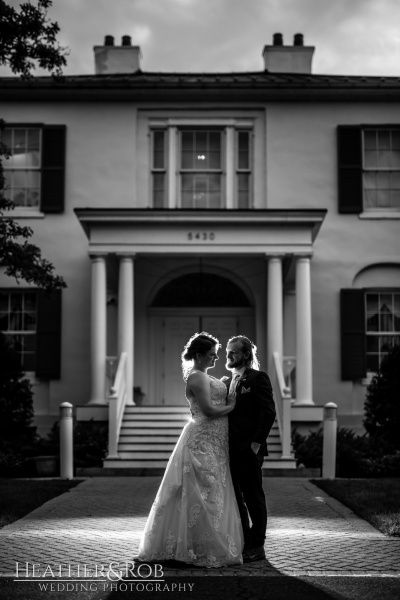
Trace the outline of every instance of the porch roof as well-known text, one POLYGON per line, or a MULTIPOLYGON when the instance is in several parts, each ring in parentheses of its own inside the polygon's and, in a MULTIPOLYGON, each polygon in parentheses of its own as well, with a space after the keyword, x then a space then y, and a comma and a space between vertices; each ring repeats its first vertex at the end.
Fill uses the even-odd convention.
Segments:
POLYGON ((171 254, 232 254, 236 253, 257 254, 312 254, 312 246, 328 210, 304 209, 300 210, 282 209, 265 209, 235 210, 217 209, 213 210, 153 209, 118 209, 76 208, 75 212, 88 238, 90 252, 111 253, 124 252, 146 254, 162 253, 171 254))

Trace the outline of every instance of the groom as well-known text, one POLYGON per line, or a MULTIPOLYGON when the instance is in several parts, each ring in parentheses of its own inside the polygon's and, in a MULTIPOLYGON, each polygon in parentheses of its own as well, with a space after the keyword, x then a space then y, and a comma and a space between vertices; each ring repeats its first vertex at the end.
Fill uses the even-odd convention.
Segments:
POLYGON ((275 408, 270 380, 266 373, 258 370, 258 363, 255 345, 245 336, 236 336, 229 339, 226 350, 226 368, 232 371, 232 376, 224 381, 228 389, 228 394, 236 394, 236 407, 229 415, 229 444, 231 473, 244 533, 245 545, 243 552, 244 563, 265 559, 264 545, 267 523, 267 508, 262 483, 262 465, 264 456, 268 454, 266 440, 275 419, 275 408))

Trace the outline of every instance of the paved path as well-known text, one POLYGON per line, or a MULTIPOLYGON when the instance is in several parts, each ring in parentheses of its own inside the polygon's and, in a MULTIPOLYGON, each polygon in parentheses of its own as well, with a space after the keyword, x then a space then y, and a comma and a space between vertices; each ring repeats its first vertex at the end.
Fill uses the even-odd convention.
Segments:
MULTIPOLYGON (((45 564, 92 564, 124 563, 131 560, 137 552, 140 535, 160 481, 159 477, 133 478, 89 478, 75 488, 50 501, 20 520, 0 531, 0 573, 4 575, 15 573, 15 561, 45 564)), ((285 478, 264 478, 269 514, 269 523, 265 548, 268 561, 216 571, 221 575, 271 575, 275 573, 290 575, 400 575, 400 539, 388 538, 305 479, 285 478)), ((215 570, 189 569, 168 571, 175 574, 212 574, 215 570)))

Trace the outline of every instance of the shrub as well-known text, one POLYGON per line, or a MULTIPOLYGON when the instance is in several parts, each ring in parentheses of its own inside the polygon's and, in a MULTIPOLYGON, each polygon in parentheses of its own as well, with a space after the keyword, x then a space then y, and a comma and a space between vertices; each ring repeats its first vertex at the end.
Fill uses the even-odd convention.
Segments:
MULTIPOLYGON (((73 434, 74 467, 102 467, 102 461, 105 457, 107 453, 108 437, 108 423, 100 422, 94 422, 93 419, 89 421, 79 421, 74 423, 73 434)), ((41 454, 58 454, 60 443, 60 431, 59 422, 55 422, 50 432, 45 438, 40 440, 38 446, 41 454)))
POLYGON ((384 444, 387 450, 400 450, 400 346, 394 346, 384 358, 378 371, 371 381, 367 389, 366 399, 364 407, 365 418, 364 421, 364 427, 371 437, 384 444))
POLYGON ((33 416, 33 396, 32 387, 29 380, 25 378, 20 366, 19 358, 14 349, 12 344, 5 335, 0 332, 0 464, 0 476, 8 476, 21 473, 23 461, 23 449, 35 443, 36 437, 36 428, 32 426, 33 416))
MULTIPOLYGON (((378 441, 365 434, 360 436, 350 429, 339 427, 337 431, 336 472, 336 477, 391 477, 400 475, 400 451, 394 454, 387 452, 387 448, 378 441)), ((308 468, 322 468, 323 430, 322 428, 315 432, 310 432, 309 436, 303 436, 295 431, 292 439, 297 465, 302 464, 308 468)))

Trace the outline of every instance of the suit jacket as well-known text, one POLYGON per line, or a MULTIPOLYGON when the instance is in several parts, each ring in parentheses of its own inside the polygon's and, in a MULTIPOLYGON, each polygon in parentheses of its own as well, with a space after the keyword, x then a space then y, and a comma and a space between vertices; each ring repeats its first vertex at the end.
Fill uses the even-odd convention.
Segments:
MULTIPOLYGON (((276 413, 271 383, 267 373, 255 370, 251 368, 247 368, 243 374, 236 389, 236 404, 235 408, 229 415, 229 429, 230 443, 234 449, 244 449, 249 447, 253 441, 261 444, 260 453, 268 455, 266 440, 275 420, 276 413)), ((231 377, 225 383, 229 392, 231 377)))

